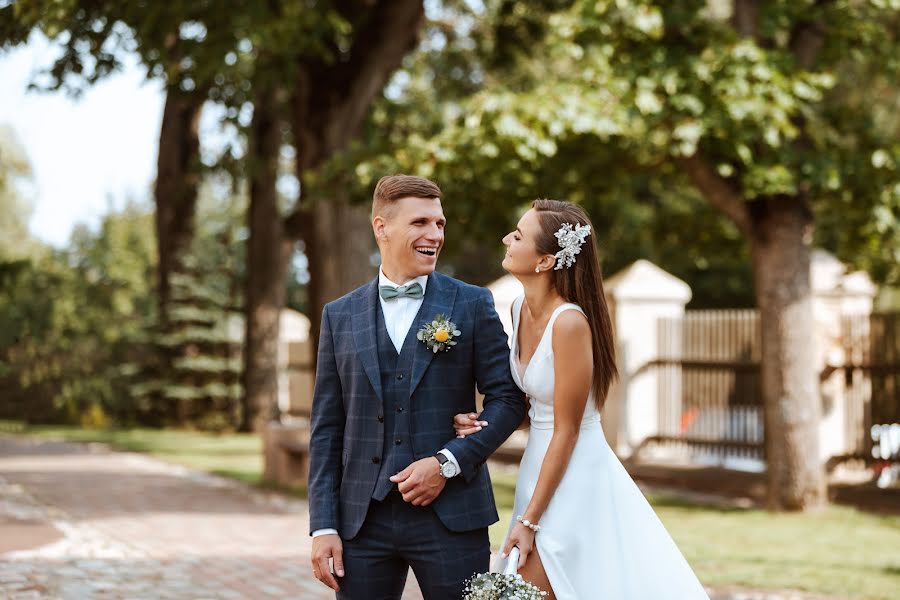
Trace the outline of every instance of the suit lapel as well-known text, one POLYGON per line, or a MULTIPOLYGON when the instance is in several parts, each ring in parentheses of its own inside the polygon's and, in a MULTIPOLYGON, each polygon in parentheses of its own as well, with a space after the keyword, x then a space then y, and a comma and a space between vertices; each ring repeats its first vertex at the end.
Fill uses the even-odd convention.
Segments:
MULTIPOLYGON (((410 334, 415 336, 421 327, 432 320, 438 314, 442 314, 452 321, 453 317, 452 313, 457 289, 456 286, 446 285, 438 274, 432 273, 429 277, 422 305, 412 325, 410 334)), ((416 339, 413 354, 412 378, 410 382, 409 394, 412 395, 434 357, 434 353, 421 342, 416 339)), ((447 353, 451 355, 453 351, 451 348, 447 353)))
POLYGON ((379 399, 383 403, 383 394, 381 384, 380 368, 378 360, 377 331, 377 312, 380 308, 378 297, 378 278, 363 288, 353 297, 352 306, 353 310, 352 319, 354 338, 357 342, 356 349, 366 374, 370 381, 379 399))

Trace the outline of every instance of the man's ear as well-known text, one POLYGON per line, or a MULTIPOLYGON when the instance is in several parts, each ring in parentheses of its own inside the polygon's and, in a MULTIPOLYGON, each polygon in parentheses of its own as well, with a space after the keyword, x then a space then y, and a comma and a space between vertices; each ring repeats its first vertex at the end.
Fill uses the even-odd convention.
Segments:
POLYGON ((372 224, 375 237, 377 242, 382 242, 386 240, 386 236, 385 227, 386 223, 384 218, 379 215, 374 217, 372 224))

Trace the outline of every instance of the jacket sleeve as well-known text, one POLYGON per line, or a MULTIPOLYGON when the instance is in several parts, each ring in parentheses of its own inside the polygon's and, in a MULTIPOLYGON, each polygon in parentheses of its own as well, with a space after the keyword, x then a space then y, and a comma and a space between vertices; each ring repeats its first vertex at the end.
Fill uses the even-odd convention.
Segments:
POLYGON ((475 330, 477 337, 474 341, 473 366, 478 389, 484 396, 484 410, 480 418, 489 422, 490 426, 475 434, 462 439, 455 438, 444 445, 458 461, 465 481, 471 481, 487 459, 520 425, 527 411, 524 395, 515 383, 510 372, 507 336, 494 307, 492 294, 485 289, 476 309, 475 330))
POLYGON ((345 417, 341 385, 334 354, 333 333, 331 329, 327 305, 323 313, 318 345, 316 375, 311 415, 309 489, 310 532, 322 529, 339 527, 339 493, 342 474, 341 456, 343 444, 345 417))

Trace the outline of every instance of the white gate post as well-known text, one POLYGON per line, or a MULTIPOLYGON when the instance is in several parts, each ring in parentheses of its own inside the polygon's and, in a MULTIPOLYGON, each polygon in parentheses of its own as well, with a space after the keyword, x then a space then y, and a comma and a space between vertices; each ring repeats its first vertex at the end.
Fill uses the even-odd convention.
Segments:
POLYGON ((683 318, 686 304, 690 301, 692 294, 690 287, 683 281, 664 271, 649 261, 641 259, 606 280, 605 288, 617 339, 617 357, 620 380, 611 389, 602 415, 604 432, 611 447, 621 459, 629 458, 646 439, 659 433, 659 420, 658 415, 659 399, 658 377, 655 369, 640 368, 659 357, 658 322, 660 318, 683 318))
MULTIPOLYGON (((813 252, 811 264, 811 277, 815 323, 815 336, 816 368, 820 373, 828 367, 840 367, 855 357, 845 356, 850 341, 842 338, 845 333, 842 322, 845 317, 861 317, 867 330, 868 324, 867 317, 871 315, 876 288, 867 274, 862 272, 848 273, 845 265, 828 252, 818 249, 813 252)), ((820 385, 823 409, 820 430, 820 460, 824 463, 832 457, 848 454, 856 448, 853 437, 862 423, 856 422, 861 414, 859 407, 848 407, 847 402, 845 372, 841 369, 835 369, 820 385)))

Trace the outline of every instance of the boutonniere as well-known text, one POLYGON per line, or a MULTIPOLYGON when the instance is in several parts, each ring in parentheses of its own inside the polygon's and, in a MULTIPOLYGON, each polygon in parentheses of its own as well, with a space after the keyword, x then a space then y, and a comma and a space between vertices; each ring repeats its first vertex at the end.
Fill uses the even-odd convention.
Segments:
POLYGON ((430 323, 426 323, 417 333, 417 339, 425 344, 427 348, 435 354, 442 351, 447 351, 458 343, 453 338, 460 336, 461 332, 456 328, 455 324, 442 314, 437 314, 430 323))

